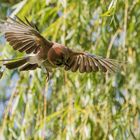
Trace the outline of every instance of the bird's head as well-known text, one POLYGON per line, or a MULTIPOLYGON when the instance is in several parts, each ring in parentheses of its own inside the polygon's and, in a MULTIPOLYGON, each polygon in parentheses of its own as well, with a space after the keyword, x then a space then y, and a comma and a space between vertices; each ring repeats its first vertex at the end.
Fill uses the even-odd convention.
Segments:
POLYGON ((66 62, 67 59, 69 55, 69 49, 63 46, 55 46, 57 47, 53 47, 49 50, 48 55, 48 59, 50 63, 56 66, 60 66, 67 65, 66 62))

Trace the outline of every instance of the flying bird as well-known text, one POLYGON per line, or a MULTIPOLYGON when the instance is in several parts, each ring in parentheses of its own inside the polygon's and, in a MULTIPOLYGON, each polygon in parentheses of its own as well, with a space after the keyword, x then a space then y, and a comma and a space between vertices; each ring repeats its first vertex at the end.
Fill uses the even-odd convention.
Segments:
POLYGON ((117 61, 113 59, 104 58, 85 52, 78 52, 63 45, 55 42, 50 41, 45 38, 40 34, 38 29, 36 25, 31 22, 29 22, 26 17, 24 22, 23 20, 22 20, 18 17, 14 18, 8 17, 8 19, 6 20, 0 20, 0 31, 4 34, 6 39, 13 48, 13 49, 18 51, 21 52, 26 52, 27 56, 17 59, 9 59, 1 60, 5 62, 3 63, 7 69, 13 69, 17 68, 21 71, 35 70, 37 68, 41 68, 45 69, 49 77, 49 73, 52 72, 52 68, 63 67, 66 71, 70 70, 73 72, 75 72, 79 70, 80 73, 89 72, 96 72, 100 70, 104 72, 115 72, 117 71, 119 66, 118 61, 117 61))

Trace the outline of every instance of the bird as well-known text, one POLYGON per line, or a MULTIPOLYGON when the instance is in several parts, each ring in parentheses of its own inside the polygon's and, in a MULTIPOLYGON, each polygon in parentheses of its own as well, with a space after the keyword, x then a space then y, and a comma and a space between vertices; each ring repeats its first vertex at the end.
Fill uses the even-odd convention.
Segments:
POLYGON ((43 36, 41 35, 37 26, 31 22, 25 17, 25 20, 23 20, 17 16, 15 18, 7 17, 7 20, 0 20, 0 32, 4 34, 6 41, 12 46, 14 50, 21 52, 25 52, 26 56, 21 57, 23 58, 11 59, 3 59, 3 64, 6 68, 11 70, 13 69, 17 69, 20 71, 25 71, 34 70, 38 68, 45 69, 46 72, 49 78, 49 73, 51 73, 53 69, 57 68, 62 67, 67 71, 69 70, 73 72, 79 71, 80 73, 99 72, 97 71, 108 72, 117 72, 119 67, 119 63, 118 61, 114 59, 104 58, 100 56, 81 51, 81 52, 74 50, 69 48, 64 45, 58 43, 47 39, 43 36))

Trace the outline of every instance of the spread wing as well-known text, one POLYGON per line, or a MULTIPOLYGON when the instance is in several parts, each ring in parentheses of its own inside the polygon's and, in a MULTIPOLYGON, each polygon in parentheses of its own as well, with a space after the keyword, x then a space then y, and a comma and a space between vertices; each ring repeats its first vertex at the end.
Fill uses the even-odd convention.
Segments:
POLYGON ((26 52, 27 54, 32 53, 37 53, 40 49, 40 47, 46 46, 48 47, 52 44, 42 36, 40 34, 37 27, 33 24, 31 23, 25 18, 26 19, 26 23, 24 22, 19 18, 18 17, 15 19, 8 17, 7 21, 0 21, 0 31, 4 33, 6 39, 13 48, 13 49, 17 50, 21 52, 26 52))
POLYGON ((68 58, 68 59, 64 68, 66 69, 64 70, 71 70, 73 72, 77 72, 75 71, 80 70, 78 71, 82 73, 85 72, 96 72, 100 70, 104 72, 115 72, 119 70, 119 65, 117 61, 112 59, 102 58, 101 57, 86 53, 75 53, 75 54, 68 58))

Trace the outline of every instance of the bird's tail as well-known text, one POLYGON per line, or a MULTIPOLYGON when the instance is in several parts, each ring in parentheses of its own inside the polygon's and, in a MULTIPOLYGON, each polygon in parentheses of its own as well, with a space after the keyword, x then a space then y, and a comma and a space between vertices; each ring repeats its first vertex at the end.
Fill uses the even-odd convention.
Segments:
POLYGON ((8 59, 0 60, 0 61, 4 62, 3 65, 7 67, 6 68, 10 69, 14 69, 19 68, 20 72, 21 71, 33 70, 37 68, 39 66, 36 64, 32 64, 28 63, 29 61, 29 57, 22 57, 24 58, 12 59, 8 59))

